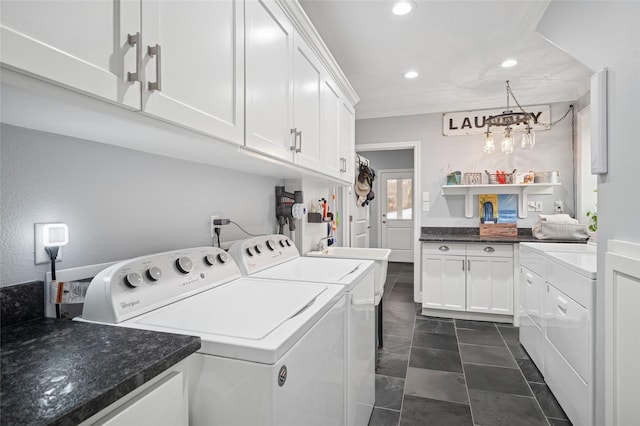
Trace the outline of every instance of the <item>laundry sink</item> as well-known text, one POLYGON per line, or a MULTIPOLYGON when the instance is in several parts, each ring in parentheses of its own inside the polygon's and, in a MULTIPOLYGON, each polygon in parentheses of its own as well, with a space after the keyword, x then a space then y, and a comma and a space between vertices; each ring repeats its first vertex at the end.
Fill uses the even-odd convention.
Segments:
POLYGON ((306 254, 307 256, 318 257, 328 257, 371 260, 375 262, 374 269, 375 297, 375 304, 377 305, 382 297, 387 274, 388 261, 391 251, 390 249, 372 248, 342 247, 328 247, 320 251, 313 251, 306 254))

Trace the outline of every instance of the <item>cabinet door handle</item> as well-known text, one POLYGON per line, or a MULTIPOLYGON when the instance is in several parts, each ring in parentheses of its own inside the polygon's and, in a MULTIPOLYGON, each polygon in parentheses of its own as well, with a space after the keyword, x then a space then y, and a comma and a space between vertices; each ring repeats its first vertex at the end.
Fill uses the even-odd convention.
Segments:
POLYGON ((291 130, 290 128, 290 133, 293 137, 292 146, 291 144, 290 150, 295 152, 297 148, 297 137, 298 131, 297 133, 297 128, 292 128, 291 130))
POLYGON ((470 260, 467 260, 467 270, 470 271, 470 260))
POLYGON ((530 286, 532 286, 533 282, 533 276, 531 274, 527 273, 526 274, 526 283, 530 286))
POLYGON ((484 250, 485 252, 490 253, 494 252, 496 250, 493 247, 489 246, 487 247, 485 247, 484 250))
POLYGON ((444 245, 442 246, 440 246, 439 249, 440 251, 444 251, 445 252, 449 250, 449 247, 444 245))
POLYGON ((128 34, 127 37, 128 45, 136 47, 136 67, 135 72, 127 72, 127 80, 130 82, 134 82, 139 81, 140 71, 140 67, 142 60, 142 47, 140 37, 140 32, 136 32, 135 34, 128 34))
POLYGON ((155 57, 156 61, 156 81, 154 82, 148 81, 148 89, 151 91, 161 91, 161 47, 158 43, 154 46, 148 46, 148 53, 150 57, 155 57))
POLYGON ((462 271, 466 270, 465 269, 465 261, 463 258, 462 263, 462 271))
POLYGON ((295 152, 297 153, 301 153, 302 149, 302 132, 301 130, 296 132, 296 136, 295 138, 296 142, 295 147, 296 145, 295 152))

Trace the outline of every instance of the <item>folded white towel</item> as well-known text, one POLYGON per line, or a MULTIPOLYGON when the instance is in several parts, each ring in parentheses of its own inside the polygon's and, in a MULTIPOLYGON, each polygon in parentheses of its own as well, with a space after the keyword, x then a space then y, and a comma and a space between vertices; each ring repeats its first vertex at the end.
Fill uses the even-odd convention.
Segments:
POLYGON ((557 214, 549 215, 539 214, 539 221, 544 222, 550 223, 565 224, 579 224, 578 220, 572 218, 567 214, 557 214))

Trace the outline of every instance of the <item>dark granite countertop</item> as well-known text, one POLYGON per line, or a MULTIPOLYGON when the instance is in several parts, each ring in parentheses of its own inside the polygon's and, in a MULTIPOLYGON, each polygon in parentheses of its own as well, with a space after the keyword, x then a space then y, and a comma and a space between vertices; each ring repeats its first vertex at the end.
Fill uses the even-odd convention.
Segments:
POLYGON ((75 425, 91 416, 198 350, 201 346, 199 337, 163 333, 64 320, 39 319, 1 328, 0 352, 2 385, 0 395, 1 425, 75 425))
POLYGON ((490 236, 479 236, 479 228, 457 227, 422 227, 419 240, 423 242, 441 242, 445 241, 454 242, 478 242, 501 243, 541 242, 552 243, 586 243, 586 240, 541 240, 533 237, 530 228, 518 228, 518 235, 514 237, 490 236))

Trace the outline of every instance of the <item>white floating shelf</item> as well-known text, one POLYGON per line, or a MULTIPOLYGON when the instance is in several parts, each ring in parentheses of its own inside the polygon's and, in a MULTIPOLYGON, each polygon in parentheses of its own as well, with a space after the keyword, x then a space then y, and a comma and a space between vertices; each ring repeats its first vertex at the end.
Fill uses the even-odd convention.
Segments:
POLYGON ((553 187, 561 186, 561 183, 533 183, 531 184, 497 184, 475 185, 446 185, 442 186, 442 194, 445 196, 454 196, 463 195, 465 198, 465 217, 469 218, 473 217, 473 196, 480 194, 512 194, 519 195, 518 202, 518 218, 527 218, 528 195, 553 195, 553 187))

